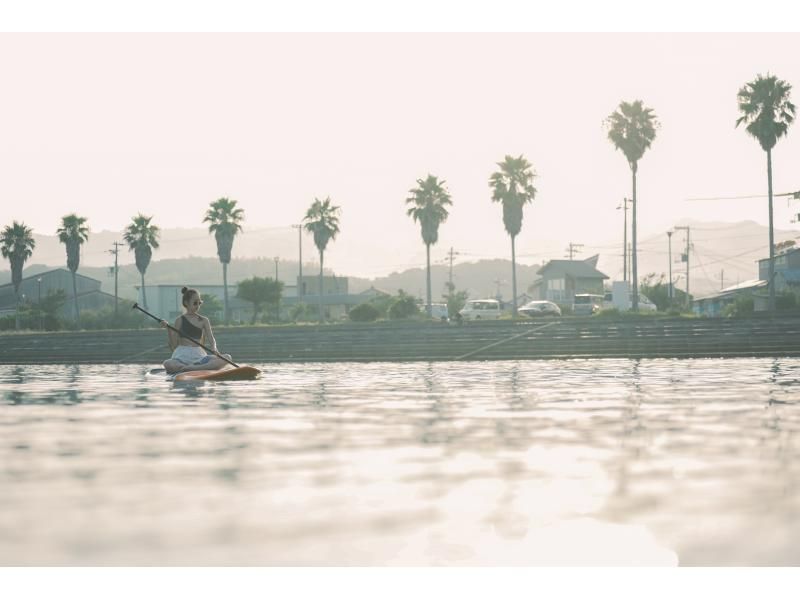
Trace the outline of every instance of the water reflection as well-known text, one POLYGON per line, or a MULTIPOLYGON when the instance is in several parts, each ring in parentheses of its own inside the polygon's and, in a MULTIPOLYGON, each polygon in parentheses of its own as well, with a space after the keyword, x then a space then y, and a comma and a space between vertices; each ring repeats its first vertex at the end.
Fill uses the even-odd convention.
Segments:
POLYGON ((610 360, 365 364, 287 364, 265 368, 269 373, 256 382, 178 384, 144 373, 140 366, 0 366, 0 531, 0 564, 443 564, 447 565, 614 564, 798 564, 794 546, 798 531, 798 406, 793 394, 800 361, 789 359, 691 360, 610 360))

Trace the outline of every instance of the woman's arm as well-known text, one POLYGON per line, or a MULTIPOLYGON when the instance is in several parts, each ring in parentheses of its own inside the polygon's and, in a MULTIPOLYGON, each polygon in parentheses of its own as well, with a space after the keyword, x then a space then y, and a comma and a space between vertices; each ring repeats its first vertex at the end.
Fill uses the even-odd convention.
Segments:
POLYGON ((207 345, 214 353, 218 353, 215 338, 213 334, 209 318, 204 317, 204 332, 205 340, 207 345))
MULTIPOLYGON (((178 334, 172 330, 168 328, 168 342, 170 349, 174 351, 179 344, 180 338, 178 334)), ((181 316, 177 316, 179 317, 175 321, 174 326, 176 329, 180 329, 181 321, 181 316)))
MULTIPOLYGON (((179 336, 172 330, 168 327, 169 325, 167 321, 162 319, 160 322, 161 327, 166 328, 168 335, 168 345, 173 352, 179 343, 179 336)), ((180 316, 175 322, 175 326, 177 329, 180 325, 180 316)))

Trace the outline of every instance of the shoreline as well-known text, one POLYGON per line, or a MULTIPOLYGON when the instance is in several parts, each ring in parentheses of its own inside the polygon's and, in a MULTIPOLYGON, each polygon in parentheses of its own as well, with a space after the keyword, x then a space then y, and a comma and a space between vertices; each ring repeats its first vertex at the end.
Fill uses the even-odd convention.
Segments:
MULTIPOLYGON (((568 317, 551 320, 505 320, 457 324, 434 322, 383 322, 367 324, 300 325, 214 327, 219 349, 231 354, 236 362, 337 362, 515 360, 616 358, 800 357, 800 316, 782 318, 714 319, 669 317, 627 318, 568 317)), ((162 329, 148 329, 69 332, 13 332, 3 335, 0 344, 0 365, 85 363, 160 363, 171 355, 162 329)))

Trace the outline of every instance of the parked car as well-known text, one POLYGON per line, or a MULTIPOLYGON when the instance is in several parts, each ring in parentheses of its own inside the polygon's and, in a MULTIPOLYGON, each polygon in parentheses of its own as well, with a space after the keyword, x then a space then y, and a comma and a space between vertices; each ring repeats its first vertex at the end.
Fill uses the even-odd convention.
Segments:
POLYGON ((574 295, 573 308, 573 314, 578 315, 591 315, 600 310, 603 304, 603 295, 590 294, 586 293, 574 295))
MULTIPOLYGON (((639 311, 642 312, 648 311, 653 312, 657 311, 657 306, 653 303, 643 294, 639 294, 639 311)), ((613 295, 611 292, 607 292, 604 297, 603 304, 603 309, 607 309, 614 308, 613 295)), ((627 305, 627 310, 632 309, 632 302, 629 294, 627 305)))
POLYGON ((562 316, 561 311, 558 305, 550 301, 542 300, 534 300, 524 305, 518 309, 518 313, 529 317, 552 316, 562 316))
POLYGON ((498 319, 501 314, 501 306, 499 301, 491 299, 483 299, 481 300, 471 300, 466 303, 465 307, 460 310, 459 314, 466 320, 493 319, 498 319))
MULTIPOLYGON (((449 314, 448 307, 446 303, 431 303, 431 317, 436 320, 440 320, 446 323, 449 319, 449 314)), ((423 310, 426 308, 423 306, 423 310)))

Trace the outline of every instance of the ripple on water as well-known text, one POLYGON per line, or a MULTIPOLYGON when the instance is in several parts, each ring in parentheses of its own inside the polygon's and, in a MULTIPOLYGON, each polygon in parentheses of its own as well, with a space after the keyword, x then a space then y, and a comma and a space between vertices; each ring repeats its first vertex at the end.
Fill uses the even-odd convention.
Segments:
POLYGON ((147 368, 133 365, 0 366, 0 564, 678 564, 797 564, 799 414, 795 388, 800 380, 800 359, 603 360, 342 364, 264 364, 265 377, 255 382, 176 384, 146 374, 147 368))

